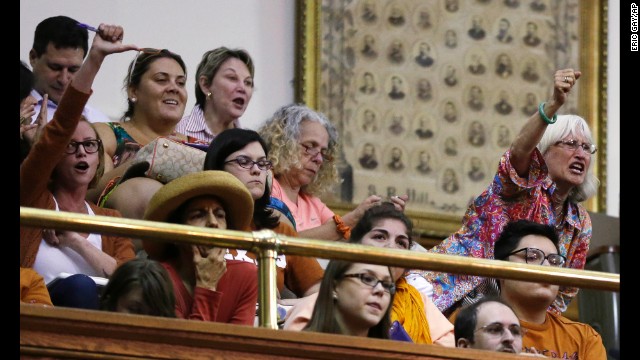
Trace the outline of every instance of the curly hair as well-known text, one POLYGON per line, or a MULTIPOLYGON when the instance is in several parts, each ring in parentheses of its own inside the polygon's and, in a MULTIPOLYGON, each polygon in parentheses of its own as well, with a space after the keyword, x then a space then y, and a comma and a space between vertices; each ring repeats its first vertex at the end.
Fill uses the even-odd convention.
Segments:
MULTIPOLYGON (((593 143, 593 138, 587 122, 581 117, 576 115, 558 115, 556 123, 552 126, 548 126, 542 138, 537 146, 540 152, 544 155, 548 149, 558 141, 569 135, 576 135, 580 134, 585 136, 589 142, 593 143)), ((599 181, 593 172, 594 160, 592 157, 584 182, 580 185, 572 189, 569 195, 569 200, 574 203, 585 201, 596 194, 599 186, 599 181)))
MULTIPOLYGON (((273 171, 276 179, 294 169, 302 169, 302 153, 298 142, 301 132, 301 124, 305 121, 317 122, 325 128, 329 136, 327 155, 332 156, 339 153, 338 136, 337 130, 324 114, 317 112, 302 104, 290 104, 281 107, 262 125, 258 131, 270 150, 269 159, 273 164, 273 171)), ((308 194, 317 196, 326 191, 339 182, 338 172, 334 160, 324 160, 316 177, 311 183, 302 187, 301 191, 308 194)))

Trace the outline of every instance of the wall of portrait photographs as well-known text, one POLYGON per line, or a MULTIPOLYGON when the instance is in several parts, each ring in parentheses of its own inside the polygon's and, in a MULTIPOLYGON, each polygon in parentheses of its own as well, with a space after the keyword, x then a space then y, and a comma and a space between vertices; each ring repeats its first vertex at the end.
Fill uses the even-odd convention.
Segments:
MULTIPOLYGON (((577 0, 444 0, 436 1, 404 0, 385 1, 365 0, 323 0, 318 20, 320 24, 317 105, 338 127, 342 140, 341 169, 345 180, 336 191, 322 197, 329 202, 357 203, 370 194, 389 196, 406 193, 411 197, 406 209, 462 216, 470 200, 487 188, 494 175, 500 158, 527 118, 537 111, 538 104, 551 96, 554 70, 569 67, 578 69, 580 65, 579 17, 581 3, 577 0)), ((581 88, 579 82, 562 113, 580 113, 578 104, 581 88)))

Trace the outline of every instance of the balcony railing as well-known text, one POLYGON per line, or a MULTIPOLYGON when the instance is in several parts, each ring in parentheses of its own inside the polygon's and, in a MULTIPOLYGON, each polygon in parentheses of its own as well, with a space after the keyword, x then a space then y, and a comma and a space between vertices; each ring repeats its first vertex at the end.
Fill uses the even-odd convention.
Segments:
POLYGON ((336 259, 408 268, 509 279, 541 282, 599 290, 620 292, 620 275, 613 273, 550 267, 484 259, 383 248, 329 241, 285 236, 269 230, 249 232, 213 229, 185 225, 103 216, 94 216, 67 212, 20 207, 20 226, 26 226, 99 233, 105 233, 135 238, 243 249, 253 251, 258 255, 259 293, 259 323, 262 327, 277 329, 276 290, 276 258, 279 253, 323 258, 336 259))

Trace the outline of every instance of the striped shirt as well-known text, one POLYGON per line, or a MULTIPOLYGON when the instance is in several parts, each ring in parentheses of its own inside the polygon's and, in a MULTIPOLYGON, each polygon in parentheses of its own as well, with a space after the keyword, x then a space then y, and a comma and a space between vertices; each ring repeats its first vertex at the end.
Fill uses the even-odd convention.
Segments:
MULTIPOLYGON (((210 143, 216 136, 209 128, 206 123, 203 112, 199 105, 195 104, 190 114, 182 118, 176 126, 175 130, 179 133, 194 137, 205 142, 210 143)), ((237 119, 233 122, 236 128, 240 127, 239 119, 237 119)))

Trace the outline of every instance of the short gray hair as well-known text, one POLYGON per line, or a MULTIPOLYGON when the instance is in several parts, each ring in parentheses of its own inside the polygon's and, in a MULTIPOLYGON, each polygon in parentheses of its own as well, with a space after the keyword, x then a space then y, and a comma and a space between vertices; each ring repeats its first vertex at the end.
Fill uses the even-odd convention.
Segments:
MULTIPOLYGON (((558 115, 556 123, 552 125, 548 126, 542 138, 537 146, 540 152, 544 155, 548 149, 558 141, 569 135, 576 135, 580 134, 587 138, 589 142, 593 143, 593 138, 588 124, 583 118, 577 115, 558 115)), ((576 203, 584 201, 594 196, 597 192, 600 182, 593 172, 594 160, 592 157, 584 182, 572 190, 568 197, 570 201, 576 203)))

